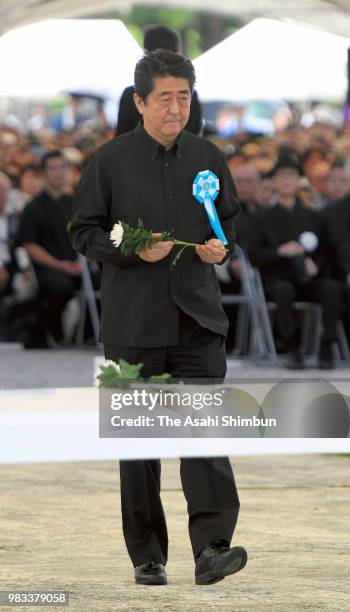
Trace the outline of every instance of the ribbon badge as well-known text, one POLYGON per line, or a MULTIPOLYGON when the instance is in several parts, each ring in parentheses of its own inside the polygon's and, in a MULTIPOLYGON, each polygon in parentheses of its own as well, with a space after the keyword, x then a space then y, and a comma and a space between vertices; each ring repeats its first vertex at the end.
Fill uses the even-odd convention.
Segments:
POLYGON ((204 205, 206 211, 212 228, 217 238, 222 241, 225 246, 228 242, 223 231, 214 205, 214 201, 218 194, 220 189, 218 177, 210 170, 199 171, 193 183, 193 195, 200 203, 204 205))

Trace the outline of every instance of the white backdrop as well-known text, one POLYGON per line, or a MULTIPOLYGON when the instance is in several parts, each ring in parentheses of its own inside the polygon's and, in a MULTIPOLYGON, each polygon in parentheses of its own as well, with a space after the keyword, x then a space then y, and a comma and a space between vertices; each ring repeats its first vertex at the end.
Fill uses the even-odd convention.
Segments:
POLYGON ((314 99, 343 101, 345 97, 347 85, 346 69, 347 59, 347 49, 350 45, 350 39, 303 25, 267 19, 255 19, 206 52, 194 61, 197 77, 197 90, 202 101, 213 101, 217 100, 234 101, 254 99, 284 99, 290 101, 314 99))
POLYGON ((117 20, 89 20, 70 19, 66 20, 52 20, 38 23, 13 30, 0 38, 0 63, 1 67, 0 88, 0 95, 12 97, 51 97, 63 91, 71 90, 102 95, 110 99, 117 100, 125 86, 132 84, 135 64, 142 55, 142 50, 122 22, 117 20))

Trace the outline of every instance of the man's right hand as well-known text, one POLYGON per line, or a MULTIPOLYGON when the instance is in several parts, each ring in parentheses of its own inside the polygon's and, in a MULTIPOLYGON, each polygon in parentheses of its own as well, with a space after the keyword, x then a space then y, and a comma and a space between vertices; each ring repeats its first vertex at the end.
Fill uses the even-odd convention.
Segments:
MULTIPOLYGON (((139 256, 141 259, 147 262, 156 262, 161 260, 167 256, 170 252, 174 244, 174 241, 161 241, 156 243, 150 248, 145 247, 140 251, 139 256)), ((162 234, 159 233, 153 233, 153 236, 158 237, 162 234)))
POLYGON ((71 276, 80 276, 81 274, 81 268, 79 263, 77 262, 61 260, 59 269, 67 274, 71 276))
POLYGON ((5 267, 0 265, 0 287, 2 287, 6 285, 9 279, 9 274, 6 268, 5 267))
POLYGON ((304 253, 304 249, 302 245, 295 241, 291 241, 283 244, 278 247, 277 252, 281 257, 292 258, 296 256, 301 255, 304 253))

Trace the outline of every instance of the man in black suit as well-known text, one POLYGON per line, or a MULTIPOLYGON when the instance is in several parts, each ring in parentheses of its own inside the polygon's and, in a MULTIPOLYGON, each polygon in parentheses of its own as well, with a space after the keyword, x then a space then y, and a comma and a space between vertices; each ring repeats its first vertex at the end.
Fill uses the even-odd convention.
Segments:
POLYGON ((26 205, 20 219, 19 240, 26 249, 33 264, 39 288, 37 319, 26 344, 26 348, 48 348, 47 334, 51 333, 55 341, 61 341, 62 333, 61 316, 65 307, 80 285, 80 267, 76 253, 70 243, 67 227, 71 214, 73 201, 71 196, 66 193, 66 183, 67 163, 62 153, 58 150, 45 154, 42 160, 42 168, 45 180, 45 188, 33 200, 26 205))
POLYGON ((305 366, 303 349, 300 345, 300 335, 292 308, 295 301, 312 301, 320 304, 322 311, 323 331, 318 364, 321 369, 329 369, 334 366, 332 344, 336 337, 336 324, 341 308, 341 290, 338 282, 329 277, 328 244, 324 218, 320 212, 305 206, 298 197, 299 181, 301 171, 298 160, 292 153, 285 153, 277 161, 273 170, 274 184, 278 198, 277 203, 273 206, 257 213, 251 228, 249 254, 252 263, 260 268, 268 297, 276 303, 276 312, 278 327, 288 353, 287 367, 301 369, 305 366))
POLYGON ((344 289, 345 315, 345 320, 347 333, 350 339, 350 197, 348 194, 346 197, 332 205, 325 208, 324 213, 326 220, 331 244, 333 251, 332 265, 333 269, 332 272, 342 285, 344 289))
MULTIPOLYGON (((154 51, 158 49, 164 49, 179 53, 181 45, 179 37, 177 33, 169 27, 161 25, 150 26, 145 30, 144 37, 144 47, 145 53, 154 51)), ((119 103, 118 117, 116 131, 116 137, 134 129, 141 120, 141 116, 134 102, 134 96, 135 90, 134 85, 125 88, 122 94, 119 103)), ((195 134, 199 134, 202 126, 202 115, 201 106, 198 97, 197 92, 193 90, 190 106, 190 114, 185 129, 195 134)))
MULTIPOLYGON (((101 339, 104 343, 106 357, 115 361, 122 357, 132 363, 144 363, 141 375, 146 377, 166 371, 176 378, 224 378, 226 372, 225 337, 228 325, 222 306, 214 265, 225 261, 234 248, 234 220, 239 210, 234 184, 222 155, 213 144, 185 131, 195 77, 192 62, 178 54, 159 49, 141 59, 135 69, 135 102, 144 121, 136 129, 106 144, 97 151, 86 168, 76 192, 71 228, 73 243, 77 250, 103 262, 101 339), (187 248, 173 269, 170 265, 176 250, 172 241, 159 242, 137 254, 123 255, 110 239, 110 231, 118 219, 134 226, 140 216, 146 228, 158 232, 169 230, 179 239, 201 244, 194 248, 187 248), (192 195, 192 186, 197 173, 208 168, 219 177, 220 191, 216 203, 219 218, 228 242, 228 253, 224 251, 222 242, 214 237, 205 209, 192 195)), ((240 547, 229 548, 238 515, 239 501, 228 457, 181 459, 181 479, 188 504, 190 537, 196 565, 195 576, 197 584, 213 583, 243 568, 247 559, 246 551, 240 547)), ((140 584, 165 584, 168 543, 167 529, 160 496, 160 461, 156 460, 120 461, 123 530, 129 554, 135 569, 135 581, 140 584)))

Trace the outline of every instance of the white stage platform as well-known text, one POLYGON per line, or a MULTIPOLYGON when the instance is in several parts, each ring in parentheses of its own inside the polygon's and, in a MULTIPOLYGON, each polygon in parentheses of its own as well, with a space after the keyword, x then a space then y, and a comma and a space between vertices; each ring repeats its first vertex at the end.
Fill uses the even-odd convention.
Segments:
POLYGON ((241 438, 165 438, 109 439, 99 438, 98 407, 98 389, 90 387, 76 388, 0 390, 0 429, 1 433, 0 462, 7 463, 85 460, 152 458, 156 457, 173 458, 184 456, 253 455, 303 453, 350 453, 350 438, 283 438, 279 439, 241 438))

